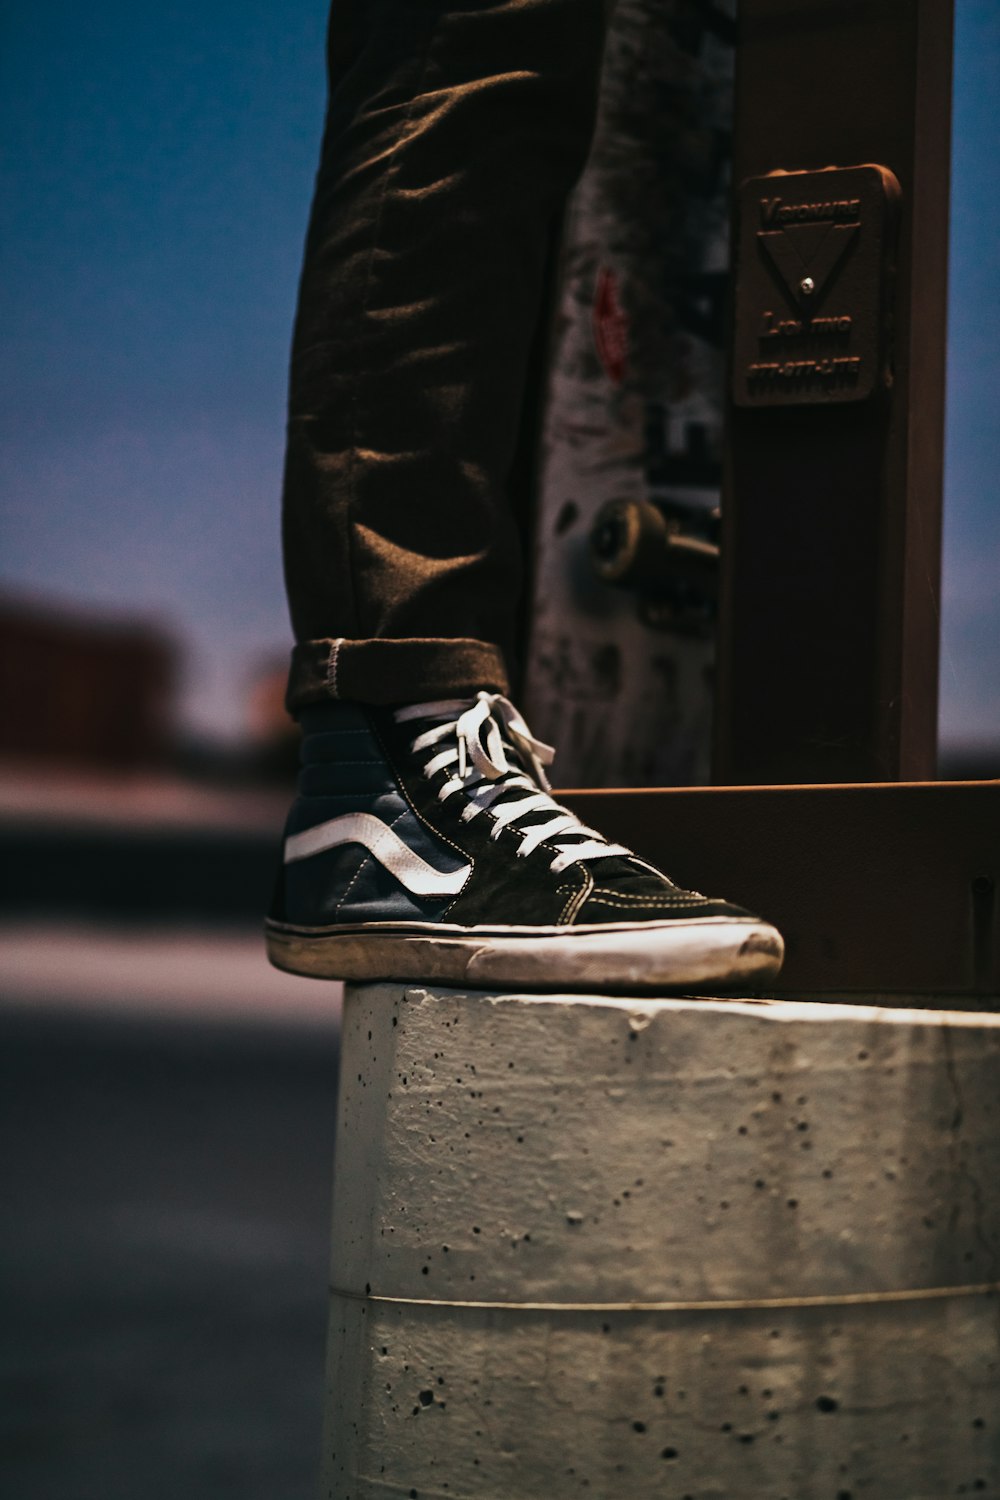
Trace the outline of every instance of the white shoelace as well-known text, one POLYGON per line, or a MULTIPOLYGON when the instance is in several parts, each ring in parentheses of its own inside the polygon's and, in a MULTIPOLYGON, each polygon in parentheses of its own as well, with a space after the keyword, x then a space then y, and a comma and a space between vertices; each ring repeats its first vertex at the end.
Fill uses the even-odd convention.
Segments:
POLYGON ((395 711, 396 722, 435 719, 442 721, 418 735, 410 746, 416 754, 440 744, 444 747, 427 761, 422 770, 428 779, 444 768, 451 772, 437 794, 441 801, 462 793, 467 800, 460 817, 467 822, 489 809, 494 822, 490 837, 497 839, 504 827, 512 826, 522 839, 515 854, 524 858, 544 841, 561 849, 550 863, 550 870, 557 874, 575 862, 631 854, 626 847, 611 843, 548 795, 550 785, 543 769, 555 758, 553 748, 534 738, 517 709, 504 696, 480 691, 474 700, 447 700, 411 705, 395 711), (504 736, 530 769, 530 774, 507 760, 504 736), (526 826, 517 826, 524 817, 530 818, 526 826))

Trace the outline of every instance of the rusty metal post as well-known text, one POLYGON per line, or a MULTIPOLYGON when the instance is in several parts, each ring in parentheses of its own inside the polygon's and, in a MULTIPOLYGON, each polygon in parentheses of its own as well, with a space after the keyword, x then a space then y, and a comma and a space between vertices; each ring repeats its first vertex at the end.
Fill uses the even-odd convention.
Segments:
POLYGON ((734 320, 715 780, 735 784, 916 779, 935 775, 952 25, 952 0, 741 0, 734 143, 735 227, 734 320))

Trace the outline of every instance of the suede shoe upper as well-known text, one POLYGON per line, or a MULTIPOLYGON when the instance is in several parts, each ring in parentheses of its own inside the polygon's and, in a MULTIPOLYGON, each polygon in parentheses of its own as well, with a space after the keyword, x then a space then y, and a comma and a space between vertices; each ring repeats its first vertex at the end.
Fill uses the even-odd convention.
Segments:
POLYGON ((479 928, 584 926, 750 916, 742 908, 683 889, 628 850, 589 829, 550 797, 543 767, 553 753, 534 739, 515 709, 498 695, 481 693, 472 702, 417 705, 395 710, 334 703, 303 711, 303 767, 286 834, 285 882, 272 914, 280 920, 309 927, 380 922, 436 922, 479 928))

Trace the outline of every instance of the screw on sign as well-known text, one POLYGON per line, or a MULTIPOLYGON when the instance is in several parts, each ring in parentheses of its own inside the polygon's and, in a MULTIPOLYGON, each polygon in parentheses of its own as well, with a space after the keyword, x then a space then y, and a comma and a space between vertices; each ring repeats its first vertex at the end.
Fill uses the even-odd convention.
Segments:
POLYGON ((595 345, 603 367, 609 378, 614 384, 621 384, 625 376, 628 341, 628 318, 619 300, 617 279, 613 270, 603 266, 598 274, 593 309, 593 326, 595 345))

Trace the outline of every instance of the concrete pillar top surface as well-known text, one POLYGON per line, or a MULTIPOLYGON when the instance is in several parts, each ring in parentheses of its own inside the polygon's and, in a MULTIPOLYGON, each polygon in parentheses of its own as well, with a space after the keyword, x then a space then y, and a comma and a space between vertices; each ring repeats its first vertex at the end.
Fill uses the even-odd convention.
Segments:
POLYGON ((630 1303, 835 1296, 983 1282, 996 1276, 1000 1215, 995 1186, 1000 1179, 1000 1015, 814 1003, 498 994, 385 984, 347 988, 344 1016, 335 1281, 345 1293, 413 1299, 630 1303))

